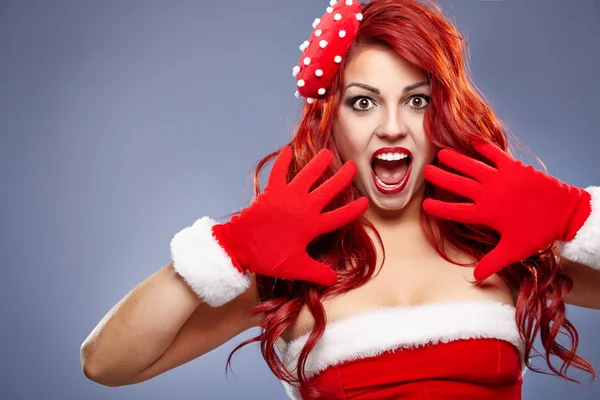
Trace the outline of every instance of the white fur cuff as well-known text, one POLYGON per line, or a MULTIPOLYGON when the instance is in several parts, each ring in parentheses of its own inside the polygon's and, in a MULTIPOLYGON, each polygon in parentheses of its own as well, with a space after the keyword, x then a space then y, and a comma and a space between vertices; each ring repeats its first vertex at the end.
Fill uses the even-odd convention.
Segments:
POLYGON ((591 214, 572 240, 562 243, 562 251, 561 255, 569 260, 583 264, 592 268, 600 270, 600 187, 589 187, 585 190, 591 194, 591 214))
POLYGON ((230 301, 245 291, 250 285, 250 280, 248 276, 242 274, 233 264, 227 253, 219 244, 212 234, 212 227, 217 223, 208 217, 203 217, 195 222, 192 226, 184 228, 174 236, 170 244, 171 252, 174 268, 184 279, 193 290, 210 306, 217 307, 230 301))

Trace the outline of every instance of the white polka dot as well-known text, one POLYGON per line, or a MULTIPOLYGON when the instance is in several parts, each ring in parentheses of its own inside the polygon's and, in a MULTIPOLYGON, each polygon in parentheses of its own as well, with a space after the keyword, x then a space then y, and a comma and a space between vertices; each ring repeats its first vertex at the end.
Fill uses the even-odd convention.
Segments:
POLYGON ((358 21, 362 21, 363 17, 364 16, 360 13, 358 13, 356 14, 356 18, 358 21))
POLYGON ((300 79, 299 81, 298 79, 297 86, 300 87, 304 87, 305 85, 305 84, 304 80, 300 79))
POLYGON ((342 19, 342 15, 340 13, 336 13, 334 16, 334 20, 338 21, 342 19))
POLYGON ((328 42, 325 40, 321 40, 319 44, 321 48, 325 48, 327 46, 328 42))
POLYGON ((303 51, 310 45, 310 42, 308 41, 303 42, 300 46, 300 50, 303 51))
POLYGON ((339 33, 339 37, 342 38, 346 36, 346 31, 344 30, 340 30, 339 33))
POLYGON ((316 37, 320 37, 322 33, 322 31, 323 30, 319 29, 315 31, 315 35, 316 37))
POLYGON ((309 65, 311 61, 310 57, 305 57, 303 61, 305 65, 309 65))
POLYGON ((317 69, 315 72, 315 74, 317 77, 321 77, 323 75, 323 71, 321 69, 317 69))
POLYGON ((314 29, 320 22, 321 21, 320 18, 316 18, 314 21, 312 26, 313 26, 314 29))
POLYGON ((338 55, 337 57, 336 55, 334 59, 335 63, 340 63, 342 59, 342 57, 338 55))
POLYGON ((319 95, 324 95, 326 93, 326 89, 322 88, 321 87, 318 91, 319 95))

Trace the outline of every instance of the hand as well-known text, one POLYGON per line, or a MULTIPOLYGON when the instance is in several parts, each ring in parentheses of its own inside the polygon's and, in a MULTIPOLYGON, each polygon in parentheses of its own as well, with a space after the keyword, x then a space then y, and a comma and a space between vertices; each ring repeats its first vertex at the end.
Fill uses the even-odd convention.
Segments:
POLYGON ((474 203, 449 203, 427 198, 423 204, 424 211, 433 216, 458 222, 473 224, 482 224, 500 232, 501 238, 497 246, 480 260, 474 271, 475 279, 479 281, 487 279, 491 275, 514 263, 525 259, 546 248, 557 240, 571 240, 590 214, 591 210, 589 192, 566 184, 513 158, 492 143, 476 144, 474 149, 494 163, 496 168, 450 149, 443 149, 438 154, 439 162, 472 178, 463 177, 449 172, 432 165, 425 166, 424 178, 435 185, 472 200, 474 203))
POLYGON ((213 226, 213 235, 230 256, 235 265, 240 269, 278 278, 304 280, 324 285, 333 285, 337 280, 337 275, 333 269, 311 258, 306 251, 307 246, 315 237, 339 228, 361 216, 368 209, 368 199, 363 197, 335 210, 322 213, 323 208, 351 182, 357 171, 356 165, 349 161, 331 178, 309 193, 310 189, 331 163, 332 155, 329 150, 322 150, 301 170, 291 182, 287 185, 286 176, 292 157, 292 150, 286 146, 281 152, 274 164, 264 191, 251 205, 226 223, 213 226))

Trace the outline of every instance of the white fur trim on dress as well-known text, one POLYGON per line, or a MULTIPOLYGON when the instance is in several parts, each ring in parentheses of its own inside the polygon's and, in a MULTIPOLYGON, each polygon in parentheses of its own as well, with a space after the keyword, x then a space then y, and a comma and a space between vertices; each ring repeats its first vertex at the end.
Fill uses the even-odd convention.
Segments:
POLYGON ((561 255, 569 260, 580 263, 595 269, 600 270, 600 187, 589 187, 584 189, 591 194, 591 213, 583 225, 579 230, 574 238, 570 241, 562 243, 562 248, 561 255))
POLYGON ((203 217, 195 222, 192 226, 185 228, 176 234, 171 241, 170 246, 174 269, 206 303, 214 307, 220 306, 230 301, 245 291, 250 285, 249 277, 241 273, 233 264, 231 259, 212 234, 212 227, 217 223, 208 217, 203 217))
MULTIPOLYGON (((327 324, 323 335, 309 355, 305 367, 306 377, 310 377, 330 367, 347 361, 374 356, 400 348, 414 348, 429 344, 446 343, 458 340, 482 338, 503 340, 516 346, 523 360, 524 348, 516 323, 514 307, 499 302, 489 301, 461 301, 444 303, 432 303, 416 306, 389 307, 356 315, 343 320, 331 322, 327 324)), ((309 336, 308 333, 288 343, 282 352, 282 359, 288 370, 295 375, 299 355, 309 336)), ((282 382, 289 397, 293 399, 300 399, 298 390, 286 382, 282 382)), ((524 361, 522 367, 525 372, 524 361)))

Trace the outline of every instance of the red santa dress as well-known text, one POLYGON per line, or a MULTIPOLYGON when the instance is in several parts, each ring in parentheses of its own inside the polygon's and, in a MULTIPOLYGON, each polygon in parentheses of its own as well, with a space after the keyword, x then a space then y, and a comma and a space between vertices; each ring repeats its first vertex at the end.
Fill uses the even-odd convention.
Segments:
MULTIPOLYGON (((356 315, 346 319, 328 323, 323 336, 309 355, 306 365, 306 372, 312 382, 322 393, 322 399, 382 400, 386 399, 455 400, 485 399, 494 400, 521 400, 522 373, 524 372, 523 346, 515 320, 515 307, 492 301, 464 301, 460 302, 436 303, 414 306, 389 307, 356 315)), ((295 371, 298 356, 308 337, 306 334, 286 344, 282 354, 284 363, 291 372, 295 371)), ((290 399, 311 399, 304 387, 293 387, 283 382, 290 399)))

